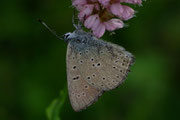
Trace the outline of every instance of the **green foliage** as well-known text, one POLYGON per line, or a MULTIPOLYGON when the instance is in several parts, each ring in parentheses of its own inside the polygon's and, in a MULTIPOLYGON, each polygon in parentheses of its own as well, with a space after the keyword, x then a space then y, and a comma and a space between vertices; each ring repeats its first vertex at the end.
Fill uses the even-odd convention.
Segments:
POLYGON ((52 34, 39 23, 35 20, 39 18, 44 21, 60 35, 74 30, 71 19, 73 12, 71 5, 71 0, 0 0, 0 120, 47 120, 45 110, 54 98, 58 98, 52 102, 48 110, 48 118, 53 119, 58 119, 65 120, 176 120, 180 119, 179 111, 180 105, 180 82, 179 78, 180 54, 180 7, 180 0, 146 0, 141 7, 132 5, 137 12, 136 17, 126 22, 129 26, 114 32, 117 34, 110 36, 108 32, 102 39, 115 43, 124 47, 137 58, 126 81, 117 89, 104 93, 100 98, 96 104, 94 104, 86 110, 78 113, 74 112, 69 102, 69 98, 65 99, 67 95, 66 87, 59 96, 59 90, 64 88, 67 82, 66 73, 66 48, 67 44, 62 41, 57 40, 52 34))
POLYGON ((66 91, 67 87, 65 87, 65 89, 60 91, 60 94, 58 98, 54 99, 47 109, 46 108, 46 113, 48 120, 61 120, 60 116, 59 116, 65 102, 67 95, 67 89, 66 91))

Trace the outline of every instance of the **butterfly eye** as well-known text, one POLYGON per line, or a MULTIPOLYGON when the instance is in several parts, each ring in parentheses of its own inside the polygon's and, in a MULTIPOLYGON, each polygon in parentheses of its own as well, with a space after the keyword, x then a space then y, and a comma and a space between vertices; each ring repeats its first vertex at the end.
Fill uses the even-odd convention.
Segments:
POLYGON ((72 33, 67 33, 64 35, 64 39, 67 40, 68 38, 71 34, 72 33))

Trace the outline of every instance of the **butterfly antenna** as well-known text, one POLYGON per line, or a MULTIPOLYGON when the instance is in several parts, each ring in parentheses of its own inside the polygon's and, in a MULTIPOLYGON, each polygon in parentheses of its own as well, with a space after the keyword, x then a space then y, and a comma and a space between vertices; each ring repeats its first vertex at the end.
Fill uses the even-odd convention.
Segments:
POLYGON ((54 35, 59 39, 61 40, 65 40, 63 38, 58 35, 57 35, 56 31, 52 30, 54 29, 49 28, 49 26, 43 21, 39 19, 37 20, 43 25, 54 35))

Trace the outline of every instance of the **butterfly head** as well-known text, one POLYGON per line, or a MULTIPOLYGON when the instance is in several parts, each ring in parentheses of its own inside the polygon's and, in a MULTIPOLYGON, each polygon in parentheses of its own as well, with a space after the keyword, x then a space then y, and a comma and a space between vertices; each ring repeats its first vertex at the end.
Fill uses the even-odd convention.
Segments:
POLYGON ((82 42, 87 40, 88 39, 92 38, 93 35, 90 33, 88 33, 80 29, 79 29, 75 30, 75 31, 71 33, 72 32, 69 32, 63 35, 63 37, 64 41, 68 43, 69 42, 73 42, 71 41, 78 42, 82 42))
POLYGON ((69 32, 65 34, 64 33, 63 38, 65 42, 69 42, 69 40, 73 38, 74 34, 73 36, 73 33, 69 32))

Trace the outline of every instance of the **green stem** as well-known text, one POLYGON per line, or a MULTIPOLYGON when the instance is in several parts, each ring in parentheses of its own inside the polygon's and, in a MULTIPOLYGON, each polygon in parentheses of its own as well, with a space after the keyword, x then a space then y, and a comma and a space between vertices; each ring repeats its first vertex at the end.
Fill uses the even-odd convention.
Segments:
POLYGON ((67 95, 67 87, 64 87, 64 89, 60 91, 60 94, 58 98, 53 100, 52 102, 46 110, 46 114, 48 118, 48 120, 61 120, 60 116, 59 116, 65 102, 67 95))

